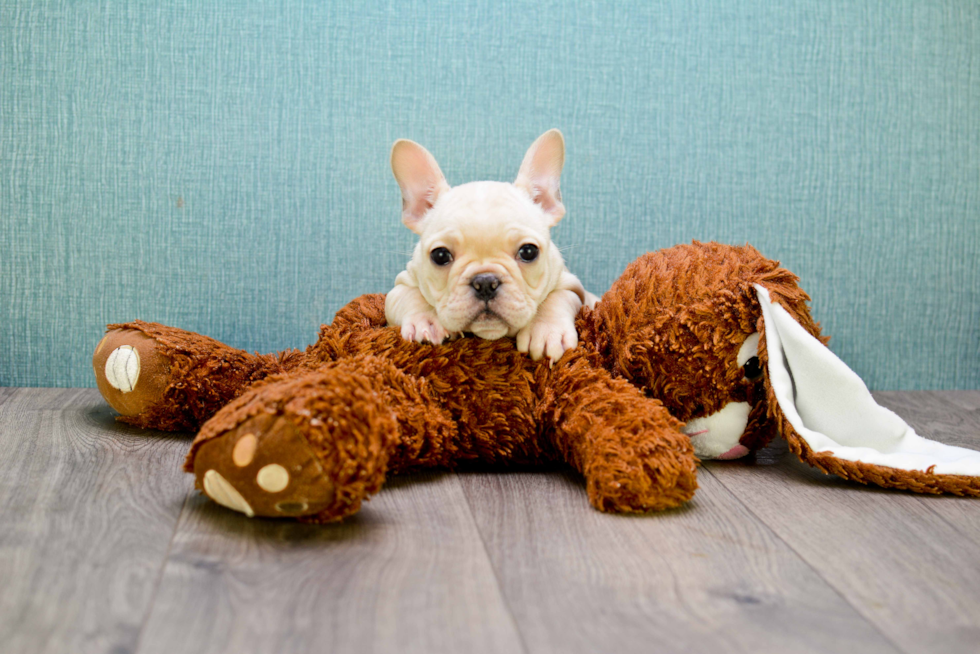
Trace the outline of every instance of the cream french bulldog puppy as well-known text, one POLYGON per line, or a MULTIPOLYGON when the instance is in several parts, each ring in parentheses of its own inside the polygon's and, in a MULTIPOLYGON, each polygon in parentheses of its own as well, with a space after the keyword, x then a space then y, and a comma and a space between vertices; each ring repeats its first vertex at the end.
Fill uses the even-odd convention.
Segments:
POLYGON ((387 323, 400 326, 403 339, 437 344, 467 332, 488 340, 516 336, 518 349, 536 360, 546 356, 553 362, 578 343, 574 319, 584 302, 594 304, 596 298, 586 292, 578 278, 567 270, 557 247, 550 240, 550 230, 565 214, 558 183, 564 160, 564 139, 555 128, 540 136, 527 151, 514 184, 482 180, 450 188, 434 157, 423 147, 409 140, 397 140, 391 152, 391 166, 403 197, 403 224, 421 237, 406 270, 400 273, 386 299, 387 323))

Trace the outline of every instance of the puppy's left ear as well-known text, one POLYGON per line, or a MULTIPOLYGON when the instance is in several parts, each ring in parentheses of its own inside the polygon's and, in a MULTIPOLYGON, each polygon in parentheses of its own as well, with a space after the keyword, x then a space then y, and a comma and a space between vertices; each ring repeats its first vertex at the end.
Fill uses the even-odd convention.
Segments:
POLYGON ((542 135, 530 146, 524 158, 514 185, 528 193, 534 202, 542 208, 549 219, 549 227, 556 225, 565 214, 565 208, 561 200, 559 181, 564 162, 564 140, 561 132, 557 129, 552 129, 542 135))

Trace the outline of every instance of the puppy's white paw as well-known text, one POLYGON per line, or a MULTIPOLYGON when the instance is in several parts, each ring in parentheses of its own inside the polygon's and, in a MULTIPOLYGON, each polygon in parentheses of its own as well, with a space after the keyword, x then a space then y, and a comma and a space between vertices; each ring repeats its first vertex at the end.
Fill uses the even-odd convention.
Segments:
POLYGON ((520 352, 528 353, 534 361, 547 357, 552 365, 562 356, 565 351, 575 348, 578 343, 577 332, 572 321, 564 321, 557 323, 536 319, 516 334, 517 347, 520 352))
POLYGON ((438 345, 450 338, 451 334, 439 322, 435 315, 423 314, 417 314, 404 319, 401 328, 401 335, 405 340, 438 345))

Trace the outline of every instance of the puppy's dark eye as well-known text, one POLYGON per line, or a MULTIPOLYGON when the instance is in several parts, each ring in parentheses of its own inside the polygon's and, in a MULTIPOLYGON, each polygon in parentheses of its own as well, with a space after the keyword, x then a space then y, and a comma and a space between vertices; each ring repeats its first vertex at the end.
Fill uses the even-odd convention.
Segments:
POLYGON ((430 255, 430 259, 435 266, 443 266, 447 265, 453 261, 453 257, 450 251, 444 247, 438 247, 431 251, 430 255))
POLYGON ((743 366, 743 373, 745 378, 751 381, 755 381, 762 377, 763 371, 758 356, 753 356, 747 360, 743 366))
POLYGON ((523 262, 528 263, 533 261, 538 257, 539 249, 535 244, 523 244, 518 251, 518 258, 523 262))

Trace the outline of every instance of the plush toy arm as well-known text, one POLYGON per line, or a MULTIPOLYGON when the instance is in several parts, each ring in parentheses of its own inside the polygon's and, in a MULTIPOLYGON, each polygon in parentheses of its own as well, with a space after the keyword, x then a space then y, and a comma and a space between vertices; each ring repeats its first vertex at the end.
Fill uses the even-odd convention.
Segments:
POLYGON ((250 384, 271 374, 284 371, 302 359, 297 351, 266 355, 254 355, 228 346, 208 337, 155 323, 135 322, 109 325, 105 336, 96 347, 93 357, 93 366, 98 388, 107 402, 121 414, 120 420, 139 427, 173 431, 194 431, 219 409, 244 391, 250 384))
POLYGON ((590 502, 598 510, 614 512, 633 512, 673 508, 691 499, 696 489, 696 458, 688 437, 680 432, 681 423, 672 417, 659 401, 646 397, 643 392, 624 380, 613 379, 609 373, 583 357, 554 369, 551 380, 551 393, 545 410, 546 418, 553 426, 553 443, 566 461, 585 477, 590 502))

